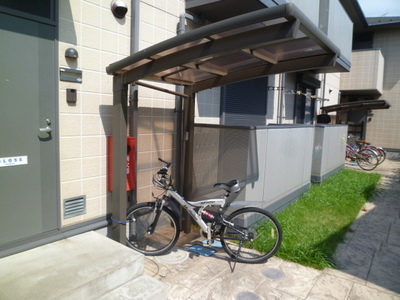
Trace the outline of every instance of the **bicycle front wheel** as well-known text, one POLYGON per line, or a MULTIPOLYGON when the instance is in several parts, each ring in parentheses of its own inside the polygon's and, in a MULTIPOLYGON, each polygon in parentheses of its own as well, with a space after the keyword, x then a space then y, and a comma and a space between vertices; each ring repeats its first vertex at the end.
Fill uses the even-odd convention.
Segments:
POLYGON ((264 263, 277 252, 281 244, 283 235, 281 226, 275 217, 266 210, 254 207, 247 207, 235 211, 225 219, 233 225, 226 225, 221 228, 221 243, 226 253, 239 262, 246 263, 264 263))
POLYGON ((368 148, 364 148, 358 152, 357 163, 358 165, 361 169, 370 171, 376 168, 379 163, 379 159, 378 156, 375 151, 372 150, 368 148))
POLYGON ((128 245, 134 249, 146 255, 160 255, 164 254, 172 248, 176 243, 179 237, 180 230, 180 226, 177 218, 171 210, 164 206, 161 211, 157 211, 155 202, 138 203, 127 210, 126 235, 128 245))

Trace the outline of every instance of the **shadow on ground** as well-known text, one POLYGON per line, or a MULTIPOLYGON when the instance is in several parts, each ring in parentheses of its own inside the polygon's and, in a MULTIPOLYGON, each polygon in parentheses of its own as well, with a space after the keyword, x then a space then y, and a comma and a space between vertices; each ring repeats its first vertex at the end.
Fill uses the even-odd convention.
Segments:
POLYGON ((360 212, 358 219, 352 224, 349 231, 346 235, 344 243, 340 244, 336 255, 336 259, 341 271, 342 271, 366 281, 366 286, 380 287, 396 293, 400 293, 400 161, 394 160, 386 160, 383 164, 378 166, 373 172, 380 173, 382 176, 380 187, 370 202, 365 205, 365 211, 360 212))

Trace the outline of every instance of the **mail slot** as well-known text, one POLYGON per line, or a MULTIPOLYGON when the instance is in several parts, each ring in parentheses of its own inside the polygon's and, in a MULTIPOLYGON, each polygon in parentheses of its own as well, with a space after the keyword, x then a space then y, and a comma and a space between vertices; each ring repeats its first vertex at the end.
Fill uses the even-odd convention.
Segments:
MULTIPOLYGON (((126 172, 127 175, 126 180, 126 190, 128 191, 132 190, 136 188, 136 137, 127 137, 127 141, 126 172)), ((108 135, 108 190, 113 191, 113 137, 108 135)))

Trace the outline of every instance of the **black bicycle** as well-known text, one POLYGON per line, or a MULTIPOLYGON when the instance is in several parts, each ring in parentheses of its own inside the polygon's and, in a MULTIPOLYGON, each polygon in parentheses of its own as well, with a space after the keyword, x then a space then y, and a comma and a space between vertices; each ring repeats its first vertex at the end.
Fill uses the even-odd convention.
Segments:
MULTIPOLYGON (((180 231, 179 217, 181 217, 180 211, 174 208, 183 207, 200 227, 207 240, 208 245, 212 245, 215 239, 219 240, 227 254, 237 262, 248 263, 264 263, 277 252, 281 244, 283 235, 281 226, 275 217, 270 212, 258 207, 242 207, 225 216, 227 210, 235 202, 229 203, 227 200, 231 193, 237 193, 240 189, 238 179, 225 183, 216 183, 213 187, 225 190, 223 197, 218 199, 210 199, 193 202, 185 200, 173 187, 171 177, 168 173, 171 163, 158 159, 165 164, 153 177, 153 184, 163 191, 160 196, 155 197, 155 202, 138 203, 127 210, 126 235, 128 245, 134 249, 146 255, 162 255, 169 251, 176 243, 179 237, 180 231)), ((247 201, 240 201, 244 206, 247 201)))

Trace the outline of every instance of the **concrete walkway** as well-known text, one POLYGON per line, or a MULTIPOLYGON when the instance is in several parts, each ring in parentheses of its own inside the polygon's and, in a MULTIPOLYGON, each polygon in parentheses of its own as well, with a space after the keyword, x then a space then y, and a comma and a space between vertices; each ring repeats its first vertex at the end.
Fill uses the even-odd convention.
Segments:
POLYGON ((160 257, 147 257, 145 264, 146 273, 163 282, 168 286, 169 299, 188 299, 192 300, 203 299, 244 299, 248 300, 263 299, 290 299, 297 300, 304 299, 373 300, 400 299, 400 161, 387 160, 374 171, 383 175, 381 186, 372 203, 368 203, 360 213, 356 222, 352 225, 344 242, 339 247, 336 254, 341 270, 327 269, 321 271, 306 267, 274 257, 265 264, 259 265, 237 264, 235 271, 231 272, 231 263, 222 249, 210 257, 201 256, 184 250, 194 244, 198 236, 194 233, 181 237, 179 247, 169 255, 160 257))

